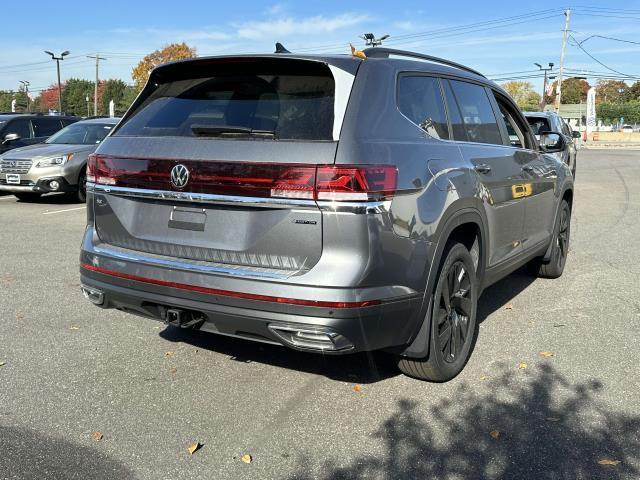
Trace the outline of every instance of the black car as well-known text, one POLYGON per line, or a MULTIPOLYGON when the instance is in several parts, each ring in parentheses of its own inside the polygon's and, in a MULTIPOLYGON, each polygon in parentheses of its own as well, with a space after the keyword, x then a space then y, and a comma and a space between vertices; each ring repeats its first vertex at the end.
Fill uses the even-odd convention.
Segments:
POLYGON ((531 128, 538 139, 540 138, 540 134, 546 132, 552 132, 562 135, 561 151, 555 154, 557 157, 569 166, 574 176, 576 171, 577 148, 575 140, 581 137, 580 132, 573 130, 561 116, 554 112, 525 112, 524 114, 531 128))
POLYGON ((32 114, 14 114, 0 114, 0 154, 12 149, 42 142, 55 133, 64 127, 80 120, 80 117, 68 116, 52 116, 32 114))

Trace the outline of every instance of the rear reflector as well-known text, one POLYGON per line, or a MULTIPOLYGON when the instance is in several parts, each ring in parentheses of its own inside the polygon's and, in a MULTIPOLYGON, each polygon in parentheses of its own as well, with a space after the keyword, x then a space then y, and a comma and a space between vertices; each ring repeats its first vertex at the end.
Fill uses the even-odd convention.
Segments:
POLYGON ((381 300, 371 300, 355 302, 338 302, 297 299, 229 291, 224 290, 166 281, 133 275, 104 268, 85 263, 80 263, 81 268, 91 271, 106 275, 138 282, 207 294, 252 300, 284 304, 329 308, 359 308, 372 306, 382 304, 381 300))
POLYGON ((117 158, 94 154, 89 157, 87 172, 87 181, 99 184, 148 189, 182 191, 196 193, 274 198, 344 201, 366 201, 391 199, 395 192, 397 183, 397 169, 393 165, 315 165, 236 162, 230 163, 206 161, 181 161, 150 159, 117 158), (171 169, 179 163, 186 166, 189 171, 188 181, 181 189, 172 184, 170 177, 171 169))

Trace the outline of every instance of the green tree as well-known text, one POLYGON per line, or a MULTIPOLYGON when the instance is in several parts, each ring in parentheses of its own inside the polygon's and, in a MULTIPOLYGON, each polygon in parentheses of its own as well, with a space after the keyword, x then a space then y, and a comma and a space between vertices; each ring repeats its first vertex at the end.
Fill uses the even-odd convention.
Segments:
MULTIPOLYGON (((562 83, 562 96, 561 103, 566 104, 577 104, 581 102, 586 102, 587 93, 590 88, 589 83, 585 80, 572 77, 565 79, 562 83)), ((555 100, 555 94, 557 86, 557 81, 554 81, 552 85, 552 95, 545 95, 545 100, 547 104, 554 104, 555 100)))
POLYGON ((612 80, 601 80, 596 84, 597 103, 623 103, 630 99, 629 86, 624 81, 612 80))
POLYGON ((99 100, 99 112, 105 114, 109 114, 109 104, 112 99, 115 104, 116 114, 118 114, 118 107, 122 100, 127 86, 125 82, 119 79, 105 80, 99 100))
POLYGON ((11 111, 11 103, 14 97, 14 92, 12 91, 0 91, 0 112, 7 112, 11 111))
POLYGON ((528 111, 534 111, 539 109, 541 97, 538 93, 534 91, 534 87, 531 83, 522 81, 511 81, 503 84, 502 86, 511 96, 516 102, 521 109, 528 111))
POLYGON ((628 90, 628 96, 630 101, 635 100, 640 100, 640 81, 636 81, 628 90))
POLYGON ((87 96, 89 96, 90 102, 92 101, 94 89, 94 82, 73 78, 66 81, 64 87, 62 94, 62 99, 63 109, 65 113, 74 115, 85 116, 87 115, 87 96))
POLYGON ((624 103, 601 103, 596 106, 596 114, 598 118, 608 123, 613 123, 618 122, 623 116, 625 123, 640 123, 640 101, 635 100, 624 103))

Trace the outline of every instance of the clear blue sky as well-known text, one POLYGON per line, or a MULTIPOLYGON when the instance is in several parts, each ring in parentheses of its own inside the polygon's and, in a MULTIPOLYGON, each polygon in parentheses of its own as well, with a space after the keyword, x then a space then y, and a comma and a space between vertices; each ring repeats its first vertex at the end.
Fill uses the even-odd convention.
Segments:
MULTIPOLYGON (((220 2, 212 1, 150 2, 113 0, 103 3, 67 0, 54 9, 52 2, 34 0, 26 9, 4 21, 0 33, 0 89, 17 89, 19 80, 29 80, 33 91, 55 83, 55 66, 42 51, 70 50, 71 54, 62 64, 62 77, 94 78, 93 62, 84 56, 98 52, 109 59, 101 64, 101 78, 120 78, 131 83, 130 70, 143 55, 168 43, 184 41, 196 47, 199 55, 257 52, 272 52, 274 41, 281 41, 292 51, 319 52, 347 52, 347 43, 363 44, 358 36, 366 31, 391 35, 387 45, 438 55, 467 64, 495 78, 534 75, 533 62, 559 64, 563 20, 562 7, 551 1, 521 2, 463 0, 444 2, 401 0, 386 2, 354 2, 327 0, 320 2, 280 2, 252 0, 220 2), (517 16, 521 17, 497 23, 482 23, 517 16)), ((640 42, 640 1, 612 2, 585 2, 572 7, 571 30, 576 39, 582 40, 591 35, 602 35, 640 42)), ((640 75, 640 45, 593 37, 582 45, 588 52, 607 66, 628 75, 640 75)), ((571 44, 567 48, 566 65, 572 69, 584 69, 594 72, 609 71, 571 44)), ((541 87, 541 79, 531 78, 537 89, 541 87)))

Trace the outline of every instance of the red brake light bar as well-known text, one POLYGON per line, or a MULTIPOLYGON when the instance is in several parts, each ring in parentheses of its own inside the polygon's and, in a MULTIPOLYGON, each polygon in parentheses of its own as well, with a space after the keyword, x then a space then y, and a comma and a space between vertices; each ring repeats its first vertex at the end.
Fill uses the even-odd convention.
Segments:
POLYGON ((329 308, 360 308, 382 304, 381 300, 373 300, 354 302, 344 302, 322 301, 269 296, 265 295, 244 293, 186 284, 148 278, 116 271, 88 264, 84 262, 80 264, 81 268, 91 271, 106 275, 138 282, 207 294, 276 303, 329 308))
POLYGON ((127 187, 227 195, 341 201, 366 201, 390 199, 395 192, 397 184, 397 168, 391 165, 318 165, 255 163, 241 162, 228 163, 204 161, 182 161, 150 159, 119 158, 93 154, 89 157, 86 180, 99 184, 127 187), (170 170, 179 163, 187 167, 190 173, 188 183, 181 189, 175 188, 170 182, 170 170))

